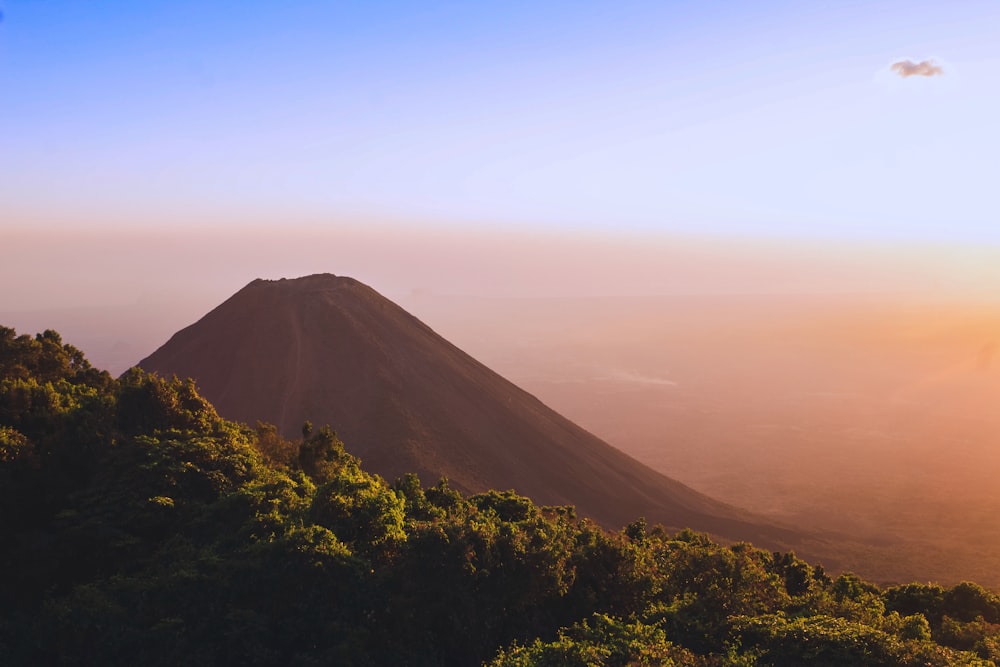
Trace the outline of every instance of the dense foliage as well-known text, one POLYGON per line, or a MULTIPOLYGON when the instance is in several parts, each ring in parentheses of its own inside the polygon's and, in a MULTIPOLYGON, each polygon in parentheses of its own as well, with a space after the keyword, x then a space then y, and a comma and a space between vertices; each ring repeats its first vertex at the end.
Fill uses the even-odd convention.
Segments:
POLYGON ((0 327, 0 658, 0 664, 197 664, 508 665, 994 665, 1000 656, 1000 597, 970 582, 948 589, 927 583, 881 589, 848 573, 835 578, 792 555, 767 552, 742 543, 724 547, 690 530, 671 535, 638 519, 619 533, 608 533, 564 507, 540 507, 508 490, 465 497, 442 480, 427 488, 412 474, 388 483, 364 470, 328 427, 304 426, 300 441, 283 440, 270 425, 242 426, 221 419, 190 382, 131 371, 118 380, 90 367, 82 355, 51 330, 31 338, 0 327))

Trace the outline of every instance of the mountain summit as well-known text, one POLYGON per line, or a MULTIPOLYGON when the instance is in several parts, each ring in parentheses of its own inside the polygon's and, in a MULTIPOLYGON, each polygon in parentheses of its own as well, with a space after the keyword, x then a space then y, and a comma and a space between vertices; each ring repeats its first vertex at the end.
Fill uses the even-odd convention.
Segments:
POLYGON ((777 545, 796 540, 793 533, 711 499, 643 465, 545 406, 542 402, 470 357, 391 301, 352 278, 323 274, 294 279, 255 280, 194 324, 182 330, 138 365, 148 371, 195 378, 202 392, 226 418, 252 423, 259 420, 276 424, 283 435, 297 438, 305 421, 331 425, 353 453, 360 456, 368 468, 389 479, 415 471, 426 485, 445 475, 455 487, 467 492, 513 489, 542 504, 575 505, 579 513, 614 528, 640 517, 675 528, 688 527, 731 539, 777 545))

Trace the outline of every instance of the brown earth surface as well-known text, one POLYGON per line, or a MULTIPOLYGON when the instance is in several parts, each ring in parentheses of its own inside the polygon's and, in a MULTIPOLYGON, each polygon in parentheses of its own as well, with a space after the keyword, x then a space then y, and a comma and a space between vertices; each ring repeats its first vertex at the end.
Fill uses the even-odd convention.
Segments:
POLYGON ((574 505, 579 513, 609 527, 620 527, 640 517, 673 529, 691 528, 730 540, 749 540, 761 546, 811 552, 816 539, 714 500, 638 462, 562 416, 455 347, 406 311, 355 279, 324 274, 295 279, 255 280, 138 364, 145 370, 195 379, 201 391, 225 417, 253 424, 258 420, 275 424, 286 437, 298 437, 304 421, 331 425, 353 453, 360 456, 367 468, 390 480, 406 472, 416 472, 426 485, 446 476, 455 487, 467 492, 513 489, 544 505, 574 505))

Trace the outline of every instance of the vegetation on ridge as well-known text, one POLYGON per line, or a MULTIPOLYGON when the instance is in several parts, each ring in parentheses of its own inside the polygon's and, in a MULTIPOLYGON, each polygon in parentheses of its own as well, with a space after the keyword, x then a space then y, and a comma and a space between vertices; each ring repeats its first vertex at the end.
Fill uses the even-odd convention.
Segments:
POLYGON ((251 427, 222 420, 190 381, 163 378, 133 369, 118 380, 91 367, 82 354, 50 330, 31 338, 0 326, 0 609, 0 664, 185 664, 492 665, 993 665, 1000 659, 1000 597, 971 582, 947 588, 926 583, 881 588, 848 573, 835 578, 790 554, 766 552, 744 543, 725 547, 689 530, 672 535, 639 519, 617 533, 606 532, 566 507, 541 507, 508 490, 465 497, 442 480, 425 489, 414 474, 388 482, 367 472, 328 427, 305 427, 300 441, 283 440, 268 424, 251 427))

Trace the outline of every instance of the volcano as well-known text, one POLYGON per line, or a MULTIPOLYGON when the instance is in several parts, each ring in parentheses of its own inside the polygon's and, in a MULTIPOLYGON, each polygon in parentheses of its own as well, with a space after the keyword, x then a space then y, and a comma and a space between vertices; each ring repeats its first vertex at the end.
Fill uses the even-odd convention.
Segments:
POLYGON ((351 278, 322 274, 295 279, 255 280, 195 323, 181 331, 138 365, 149 372, 195 378, 200 390, 224 417, 253 424, 257 420, 273 423, 285 437, 299 437, 304 421, 330 425, 366 468, 389 480, 414 471, 425 485, 447 476, 452 486, 466 492, 512 489, 543 505, 574 505, 579 514, 614 529, 642 517, 670 528, 690 528, 730 540, 747 540, 777 548, 798 541, 798 534, 710 498, 638 462, 562 416, 442 338, 422 322, 369 287, 351 278))

